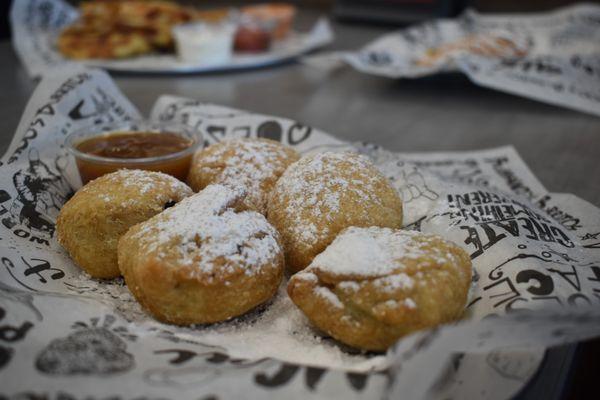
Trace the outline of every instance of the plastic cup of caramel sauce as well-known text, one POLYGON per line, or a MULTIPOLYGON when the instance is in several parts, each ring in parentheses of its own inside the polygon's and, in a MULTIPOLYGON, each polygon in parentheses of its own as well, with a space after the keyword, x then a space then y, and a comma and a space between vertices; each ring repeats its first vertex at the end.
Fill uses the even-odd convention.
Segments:
POLYGON ((134 121, 125 123, 87 127, 73 132, 67 136, 65 143, 67 149, 75 158, 77 167, 83 184, 103 175, 122 169, 138 169, 162 172, 173 176, 182 181, 186 180, 194 152, 203 144, 201 133, 186 125, 145 121, 134 121))

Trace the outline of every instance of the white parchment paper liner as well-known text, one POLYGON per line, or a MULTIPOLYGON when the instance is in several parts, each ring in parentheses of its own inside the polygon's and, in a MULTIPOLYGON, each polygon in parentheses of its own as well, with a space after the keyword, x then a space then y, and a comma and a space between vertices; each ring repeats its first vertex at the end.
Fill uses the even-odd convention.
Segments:
POLYGON ((57 75, 42 80, 31 99, 0 167, 0 373, 4 379, 0 391, 9 396, 37 394, 129 398, 260 398, 266 397, 319 398, 395 397, 399 393, 410 393, 412 398, 463 397, 475 393, 490 400, 511 397, 532 377, 543 357, 543 347, 586 339, 600 334, 598 295, 600 288, 600 215, 597 208, 572 195, 548 193, 511 147, 472 152, 404 154, 388 152, 373 145, 348 144, 302 123, 172 96, 159 97, 150 116, 155 120, 184 122, 202 130, 208 143, 237 136, 270 137, 304 152, 353 150, 367 155, 387 175, 404 198, 407 227, 440 234, 464 246, 472 255, 476 273, 466 322, 406 337, 386 356, 352 352, 314 330, 283 292, 267 305, 236 320, 206 327, 179 328, 158 323, 141 310, 121 281, 92 281, 76 267, 54 239, 54 220, 63 202, 80 185, 74 164, 61 144, 69 131, 105 122, 140 118, 139 113, 103 71, 67 67, 57 75))
POLYGON ((55 43, 61 28, 75 20, 78 14, 77 9, 62 0, 22 0, 13 2, 10 16, 13 46, 31 77, 37 77, 49 73, 68 64, 81 63, 91 67, 97 67, 115 71, 151 73, 197 73, 213 71, 262 67, 286 61, 330 43, 333 39, 333 33, 327 20, 321 18, 308 33, 293 32, 291 36, 280 42, 276 42, 268 52, 257 54, 234 54, 228 63, 221 65, 206 65, 179 60, 175 55, 148 55, 122 60, 96 60, 74 61, 64 58, 57 49, 55 43))

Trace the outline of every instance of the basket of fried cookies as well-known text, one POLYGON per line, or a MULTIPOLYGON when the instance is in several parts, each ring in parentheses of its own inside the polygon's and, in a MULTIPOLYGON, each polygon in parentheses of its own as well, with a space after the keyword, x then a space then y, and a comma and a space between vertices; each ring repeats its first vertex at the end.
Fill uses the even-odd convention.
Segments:
POLYGON ((351 152, 327 152, 302 156, 292 149, 269 139, 244 138, 223 141, 198 150, 193 157, 186 183, 160 172, 122 169, 97 178, 84 185, 63 207, 57 221, 58 240, 76 263, 93 278, 114 278, 122 275, 129 290, 145 311, 161 322, 178 325, 209 324, 231 320, 268 303, 282 284, 287 285, 287 294, 316 331, 358 350, 384 351, 406 334, 457 320, 463 314, 472 277, 471 258, 461 247, 439 236, 403 229, 402 199, 386 177, 365 157, 351 152))

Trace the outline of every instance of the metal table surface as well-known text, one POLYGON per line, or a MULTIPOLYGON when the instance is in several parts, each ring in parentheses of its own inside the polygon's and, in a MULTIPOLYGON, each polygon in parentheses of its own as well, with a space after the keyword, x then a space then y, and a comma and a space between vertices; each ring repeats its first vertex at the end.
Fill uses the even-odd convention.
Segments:
MULTIPOLYGON (((231 73, 215 73, 207 75, 113 75, 123 92, 146 114, 160 94, 174 94, 248 110, 296 119, 349 141, 369 141, 396 151, 438 151, 482 149, 505 145, 513 145, 534 173, 549 191, 573 193, 600 207, 600 118, 475 86, 463 75, 449 74, 415 80, 393 80, 365 75, 348 68, 329 73, 297 63, 288 63, 265 69, 231 73)), ((22 112, 36 84, 25 72, 8 41, 2 41, 0 47, 0 153, 4 152, 13 135, 22 112)), ((574 346, 549 350, 545 361, 534 379, 519 397, 524 398, 560 398, 572 363, 574 346)), ((334 24, 336 39, 328 50, 355 49, 390 29, 388 28, 334 24)), ((317 12, 302 10, 298 23, 300 28, 308 28, 317 18, 317 12)))

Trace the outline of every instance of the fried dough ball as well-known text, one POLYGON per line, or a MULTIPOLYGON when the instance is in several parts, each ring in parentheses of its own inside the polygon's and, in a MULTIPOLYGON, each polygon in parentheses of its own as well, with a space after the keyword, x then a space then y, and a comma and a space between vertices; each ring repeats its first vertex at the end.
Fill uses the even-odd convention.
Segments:
POLYGON ((193 193, 189 187, 171 176, 157 172, 124 169, 105 175, 86 184, 62 207, 57 220, 57 235, 59 243, 67 250, 77 265, 95 278, 113 278, 120 275, 117 260, 117 244, 119 239, 131 226, 148 219, 193 193))
POLYGON ((460 247, 435 235, 379 227, 361 228, 351 227, 342 232, 325 251, 318 255, 307 269, 293 276, 288 283, 288 292, 292 300, 316 326, 341 342, 356 348, 370 350, 384 350, 395 343, 397 339, 414 331, 428 328, 458 319, 465 308, 472 272, 470 256, 460 247))
POLYGON ((146 309, 160 321, 181 325, 218 322, 241 315, 268 300, 276 293, 283 274, 284 260, 276 231, 267 221, 263 215, 253 211, 243 211, 243 191, 229 189, 221 185, 210 185, 201 192, 190 197, 173 207, 147 221, 132 227, 119 241, 119 267, 132 294, 146 309))
POLYGON ((217 143, 197 152, 194 157, 188 178, 189 183, 193 190, 198 191, 211 184, 220 184, 234 188, 243 188, 248 193, 245 201, 248 208, 265 214, 268 195, 279 178, 288 166, 299 159, 299 154, 293 149, 273 140, 260 138, 244 138, 224 141, 217 143))
POLYGON ((271 193, 267 214, 269 220, 281 234, 285 251, 287 268, 294 273, 307 267, 314 257, 328 246, 341 230, 350 226, 376 226, 399 228, 402 223, 402 203, 400 197, 390 183, 365 157, 352 153, 339 153, 328 152, 302 158, 289 167, 276 184, 271 193))

